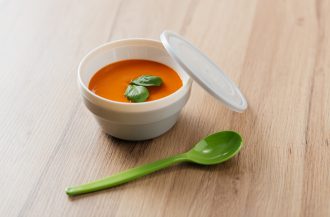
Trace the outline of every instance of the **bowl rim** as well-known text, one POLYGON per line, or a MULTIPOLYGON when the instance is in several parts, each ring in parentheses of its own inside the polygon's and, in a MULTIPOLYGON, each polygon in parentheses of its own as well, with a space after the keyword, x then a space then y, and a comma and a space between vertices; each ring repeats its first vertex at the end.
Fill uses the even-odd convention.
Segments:
MULTIPOLYGON (((159 103, 162 103, 173 100, 174 103, 178 99, 177 96, 185 90, 189 89, 192 83, 192 79, 188 74, 184 72, 184 69, 179 72, 172 67, 165 64, 167 66, 172 68, 179 76, 182 82, 182 86, 174 92, 166 96, 159 99, 145 102, 135 103, 114 101, 100 96, 96 94, 87 87, 83 81, 81 73, 84 66, 89 59, 106 49, 112 49, 116 47, 126 46, 129 44, 138 44, 145 43, 145 45, 154 47, 159 49, 163 49, 166 51, 162 44, 159 40, 143 38, 127 38, 125 39, 121 39, 108 42, 102 44, 91 50, 83 57, 79 63, 78 68, 78 82, 81 88, 92 97, 104 103, 111 104, 119 106, 132 107, 137 107, 150 106, 155 105, 159 103), (181 71, 185 74, 186 78, 184 79, 181 71)), ((180 98, 184 97, 182 95, 180 98)))

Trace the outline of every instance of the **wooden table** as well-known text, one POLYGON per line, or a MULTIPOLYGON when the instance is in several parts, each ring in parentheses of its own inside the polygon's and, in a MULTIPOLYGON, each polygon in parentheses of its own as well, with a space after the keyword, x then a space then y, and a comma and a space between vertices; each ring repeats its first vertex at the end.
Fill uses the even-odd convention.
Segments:
POLYGON ((261 0, 199 0, 144 1, 74 0, 0 0, 0 71, 1 75, 0 110, 0 187, 0 216, 154 216, 291 216, 330 216, 330 18, 330 0, 296 0, 279 1, 261 0), (175 127, 157 139, 143 142, 124 142, 105 135, 82 103, 76 83, 77 66, 82 57, 91 49, 101 44, 112 40, 133 37, 157 38, 164 29, 170 29, 183 35, 213 59, 239 86, 249 101, 249 108, 245 113, 239 114, 231 111, 218 102, 198 85, 194 84, 191 97, 175 127), (214 132, 229 129, 238 131, 244 136, 245 146, 237 157, 219 166, 203 167, 186 164, 173 167, 125 185, 97 193, 70 199, 64 192, 64 188, 69 185, 82 183, 109 175, 122 170, 187 150, 201 138, 214 132))

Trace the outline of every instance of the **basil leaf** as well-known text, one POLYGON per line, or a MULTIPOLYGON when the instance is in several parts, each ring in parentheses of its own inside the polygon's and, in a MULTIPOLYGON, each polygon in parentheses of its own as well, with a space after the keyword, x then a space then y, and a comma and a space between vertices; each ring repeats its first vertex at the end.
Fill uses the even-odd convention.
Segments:
POLYGON ((144 87, 151 86, 160 86, 163 82, 161 78, 157 76, 145 75, 143 75, 137 78, 132 81, 131 80, 131 84, 133 84, 141 86, 146 86, 144 87))
POLYGON ((128 86, 126 90, 124 95, 131 101, 134 102, 142 102, 146 101, 146 100, 149 96, 149 92, 147 88, 143 86, 129 85, 128 86))

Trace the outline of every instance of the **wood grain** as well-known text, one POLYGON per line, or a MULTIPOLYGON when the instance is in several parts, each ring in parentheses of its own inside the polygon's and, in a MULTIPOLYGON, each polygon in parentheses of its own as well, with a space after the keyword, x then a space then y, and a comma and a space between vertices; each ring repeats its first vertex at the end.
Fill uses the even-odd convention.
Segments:
POLYGON ((1 79, 0 136, 0 216, 215 216, 304 216, 330 216, 330 87, 330 2, 326 0, 303 1, 299 0, 274 1, 268 0, 212 0, 153 1, 113 0, 56 0, 1 0, 0 5, 0 73, 1 79), (239 114, 228 110, 194 83, 191 97, 174 128, 157 139, 134 143, 113 139, 102 132, 81 101, 76 83, 76 71, 79 61, 90 49, 111 40, 133 37, 158 38, 163 29, 170 29, 183 35, 206 53, 239 85, 249 102, 249 108, 245 113, 239 114), (103 177, 125 169, 187 150, 202 137, 214 132, 228 129, 237 130, 244 136, 245 146, 236 158, 219 166, 202 167, 186 164, 170 168, 128 184, 105 191, 71 199, 65 195, 64 188, 69 185, 81 183, 103 177))

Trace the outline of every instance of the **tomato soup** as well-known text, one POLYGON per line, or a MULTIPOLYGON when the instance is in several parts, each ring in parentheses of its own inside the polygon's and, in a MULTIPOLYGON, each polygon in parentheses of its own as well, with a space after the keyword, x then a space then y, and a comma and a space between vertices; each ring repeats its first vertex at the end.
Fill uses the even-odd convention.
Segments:
POLYGON ((148 75, 159 76, 163 81, 162 85, 158 86, 148 87, 149 93, 149 98, 145 101, 150 101, 159 99, 167 96, 173 93, 177 90, 182 86, 182 82, 178 74, 174 70, 167 66, 163 64, 157 62, 146 60, 125 60, 110 64, 97 71, 90 81, 89 85, 89 89, 99 96, 112 100, 122 102, 129 102, 129 101, 124 94, 127 87, 131 81, 143 75, 148 75))

